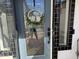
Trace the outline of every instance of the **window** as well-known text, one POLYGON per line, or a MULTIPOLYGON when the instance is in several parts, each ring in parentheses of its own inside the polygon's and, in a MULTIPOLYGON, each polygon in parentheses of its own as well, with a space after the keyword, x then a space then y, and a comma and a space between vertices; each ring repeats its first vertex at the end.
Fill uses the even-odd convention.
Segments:
POLYGON ((59 36, 60 34, 59 38, 60 36, 59 40, 59 44, 62 45, 66 45, 67 37, 67 33, 68 21, 68 17, 69 5, 69 1, 67 0, 61 0, 60 11, 60 27, 59 34, 60 32, 59 36))
POLYGON ((25 0, 24 3, 24 17, 25 31, 26 44, 27 50, 27 56, 38 55, 44 55, 44 34, 45 36, 44 29, 44 0, 25 0), (37 42, 38 42, 38 43, 37 44, 37 42), (39 46, 39 44, 40 44, 40 45, 39 46), (39 52, 38 53, 38 51, 39 51, 39 52))

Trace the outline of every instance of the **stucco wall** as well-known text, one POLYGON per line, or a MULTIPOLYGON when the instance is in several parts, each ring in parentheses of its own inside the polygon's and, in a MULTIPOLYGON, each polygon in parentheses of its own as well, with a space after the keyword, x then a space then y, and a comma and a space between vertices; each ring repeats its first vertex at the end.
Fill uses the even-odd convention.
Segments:
POLYGON ((75 34, 73 35, 72 44, 72 49, 71 50, 59 51, 58 52, 58 59, 77 59, 76 50, 77 52, 77 41, 79 38, 79 0, 74 0, 76 1, 75 4, 75 11, 74 20, 74 24, 75 34))

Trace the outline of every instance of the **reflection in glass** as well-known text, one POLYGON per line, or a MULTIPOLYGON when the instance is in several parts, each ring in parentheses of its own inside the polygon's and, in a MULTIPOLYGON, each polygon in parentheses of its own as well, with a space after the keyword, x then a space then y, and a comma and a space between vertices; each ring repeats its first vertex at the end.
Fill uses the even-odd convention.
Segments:
POLYGON ((27 50, 27 54, 28 56, 35 55, 44 55, 44 25, 43 21, 44 19, 43 20, 44 15, 43 12, 44 14, 43 9, 44 11, 43 5, 44 7, 44 3, 42 1, 44 0, 35 0, 35 2, 30 0, 25 0, 24 5, 24 15, 25 29, 26 38, 27 50), (33 3, 34 3, 34 4, 33 5, 33 3), (41 4, 42 4, 42 5, 41 6, 41 4), (39 7, 39 8, 38 9, 38 7, 39 7))
POLYGON ((68 4, 69 6, 68 1, 64 0, 62 0, 61 3, 60 16, 60 40, 59 41, 60 45, 65 45, 66 43, 67 36, 67 32, 68 20, 68 7, 69 9, 68 4))
POLYGON ((16 47, 15 49, 15 43, 16 37, 13 37, 14 34, 15 36, 15 30, 14 21, 13 8, 11 3, 10 0, 0 0, 0 57, 4 57, 5 56, 9 58, 8 56, 11 56, 12 58, 12 59, 16 58, 16 49, 15 51, 16 47), (15 40, 14 41, 14 39, 15 39, 15 40))

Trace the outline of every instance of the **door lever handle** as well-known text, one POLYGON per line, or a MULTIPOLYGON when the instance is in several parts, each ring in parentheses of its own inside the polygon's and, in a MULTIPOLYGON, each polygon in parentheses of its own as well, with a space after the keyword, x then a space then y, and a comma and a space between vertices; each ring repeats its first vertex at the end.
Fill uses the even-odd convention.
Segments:
POLYGON ((50 42, 50 28, 48 26, 47 32, 48 30, 47 34, 49 38, 48 45, 50 42))

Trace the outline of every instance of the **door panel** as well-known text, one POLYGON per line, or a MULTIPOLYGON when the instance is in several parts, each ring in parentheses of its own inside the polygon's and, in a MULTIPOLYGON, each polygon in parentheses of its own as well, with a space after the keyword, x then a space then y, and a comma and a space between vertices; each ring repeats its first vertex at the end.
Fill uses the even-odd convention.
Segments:
POLYGON ((20 44, 20 47, 21 51, 20 49, 21 55, 24 54, 22 53, 26 54, 26 56, 26 57, 23 57, 24 55, 23 55, 22 58, 35 59, 49 59, 50 57, 50 43, 48 43, 49 40, 48 31, 51 32, 49 31, 50 25, 50 15, 51 11, 50 13, 51 9, 50 11, 51 7, 51 0, 47 1, 49 0, 34 0, 36 1, 32 0, 28 1, 30 0, 24 0, 23 2, 24 16, 24 27, 25 25, 24 29, 25 35, 25 40, 20 39, 20 42, 24 42, 25 43, 20 44), (21 48, 22 48, 22 44, 25 46, 25 49, 22 50, 21 48))

